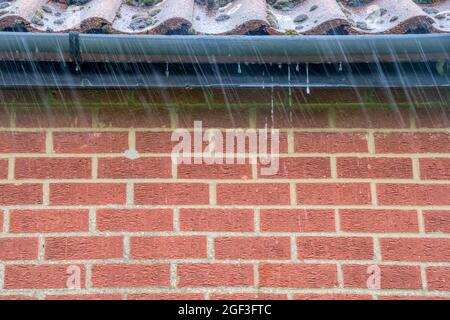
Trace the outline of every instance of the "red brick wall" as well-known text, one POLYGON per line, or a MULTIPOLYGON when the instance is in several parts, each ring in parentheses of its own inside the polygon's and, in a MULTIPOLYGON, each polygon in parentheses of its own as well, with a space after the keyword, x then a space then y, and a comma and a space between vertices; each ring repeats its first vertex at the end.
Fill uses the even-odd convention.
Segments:
POLYGON ((56 109, 10 108, 0 112, 0 298, 51 298, 170 299, 176 298, 213 299, 243 298, 284 299, 374 299, 435 297, 450 298, 450 109, 429 108, 417 109, 338 107, 334 108, 286 110, 281 108, 273 114, 266 108, 242 109, 238 111, 195 109, 140 110, 90 109, 71 111, 56 109), (194 120, 202 120, 204 126, 225 128, 274 126, 281 129, 280 170, 276 176, 259 176, 257 165, 173 165, 170 158, 172 128, 191 127, 194 120), (68 266, 79 266, 81 289, 67 289, 68 266), (374 267, 381 271, 380 288, 368 287, 367 282, 374 267), (123 154, 129 148, 137 148, 139 159, 129 160, 123 154))

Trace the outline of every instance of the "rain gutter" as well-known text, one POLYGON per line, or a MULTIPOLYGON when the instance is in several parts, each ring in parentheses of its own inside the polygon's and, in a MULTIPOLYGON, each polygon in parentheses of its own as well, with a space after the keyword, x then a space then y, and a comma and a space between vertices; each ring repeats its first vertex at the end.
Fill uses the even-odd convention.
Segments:
POLYGON ((450 34, 371 35, 367 36, 356 35, 334 36, 210 36, 174 35, 166 36, 140 35, 124 35, 36 33, 0 32, 0 60, 19 61, 111 62, 156 63, 335 63, 380 62, 449 61, 450 43, 450 34))

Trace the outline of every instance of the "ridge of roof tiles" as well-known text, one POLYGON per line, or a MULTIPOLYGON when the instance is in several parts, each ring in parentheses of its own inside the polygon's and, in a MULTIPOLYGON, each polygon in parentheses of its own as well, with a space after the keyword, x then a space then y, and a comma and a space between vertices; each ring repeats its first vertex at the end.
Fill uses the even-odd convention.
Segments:
POLYGON ((395 34, 411 32, 426 32, 437 33, 450 32, 450 0, 49 0, 0 0, 0 30, 23 30, 35 32, 67 32, 71 31, 128 34, 205 34, 212 35, 233 34, 237 35, 244 34, 295 34, 316 35, 333 33, 364 34, 395 34))

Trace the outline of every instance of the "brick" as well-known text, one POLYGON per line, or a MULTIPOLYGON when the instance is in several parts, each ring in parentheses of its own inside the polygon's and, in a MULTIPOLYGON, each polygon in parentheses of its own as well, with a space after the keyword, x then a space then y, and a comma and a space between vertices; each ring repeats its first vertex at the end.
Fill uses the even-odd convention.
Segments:
MULTIPOLYGON (((73 274, 70 269, 74 265, 68 265, 54 264, 52 265, 5 265, 5 274, 4 289, 64 289, 68 288, 68 282, 73 274)), ((80 284, 83 289, 85 285, 85 272, 83 266, 79 266, 80 270, 80 284)))
POLYGON ((371 204, 371 196, 370 185, 367 183, 313 183, 310 184, 302 183, 297 185, 297 201, 299 204, 320 205, 346 205, 371 204))
POLYGON ((3 228, 4 214, 2 210, 0 210, 0 233, 3 232, 3 228))
POLYGON ((339 301, 356 300, 372 300, 372 296, 370 295, 358 294, 323 294, 295 293, 293 297, 294 300, 335 300, 339 301))
POLYGON ((66 295, 46 295, 45 300, 55 301, 60 300, 67 300, 74 301, 79 300, 83 301, 90 300, 94 301, 95 300, 122 300, 123 298, 122 294, 68 294, 66 295))
POLYGON ((168 209, 98 209, 96 212, 96 223, 98 231, 123 232, 141 232, 164 231, 173 231, 173 215, 172 210, 168 209))
POLYGON ((248 128, 250 123, 249 120, 249 108, 243 108, 234 109, 228 108, 220 108, 210 109, 202 107, 191 107, 187 108, 177 108, 178 120, 178 128, 194 128, 194 121, 201 121, 204 128, 248 128))
POLYGON ((429 262, 450 262, 450 243, 450 239, 442 238, 400 238, 396 239, 392 238, 382 238, 380 241, 381 253, 383 261, 406 261, 429 262))
POLYGON ((207 257, 207 238, 204 236, 155 236, 151 237, 131 237, 130 241, 131 251, 131 258, 136 259, 198 259, 207 257))
POLYGON ((420 175, 422 180, 450 180, 450 158, 436 158, 434 159, 420 159, 420 175))
POLYGON ((129 108, 114 109, 109 107, 100 109, 98 115, 98 121, 101 127, 128 128, 166 128, 171 126, 170 114, 168 109, 156 108, 131 109, 129 108))
POLYGON ((279 169, 276 174, 270 175, 261 175, 261 167, 267 167, 265 166, 259 165, 258 173, 260 178, 275 178, 298 179, 304 179, 313 178, 317 179, 326 178, 331 178, 330 158, 310 158, 279 158, 279 169))
POLYGON ((225 259, 233 260, 231 259, 270 260, 285 260, 291 258, 290 247, 290 237, 263 237, 259 236, 257 237, 217 237, 214 242, 214 251, 216 259, 225 259))
POLYGON ((16 108, 16 127, 23 128, 87 128, 92 126, 92 115, 90 109, 76 110, 69 110, 66 108, 46 108, 35 107, 31 108, 16 108))
POLYGON ((250 232, 254 230, 254 218, 252 210, 242 209, 180 209, 179 218, 181 231, 191 231, 224 232, 250 232))
POLYGON ((173 147, 177 144, 178 140, 172 143, 171 139, 172 133, 170 132, 136 132, 136 149, 141 153, 172 153, 173 147))
POLYGON ((82 260, 123 258, 123 238, 120 236, 112 237, 90 236, 85 236, 83 237, 50 237, 45 239, 45 256, 46 260, 82 260))
POLYGON ((377 133, 375 136, 375 147, 377 153, 394 153, 398 154, 413 153, 450 153, 450 135, 446 133, 377 133))
POLYGON ((217 200, 218 204, 225 205, 277 205, 275 204, 284 205, 290 204, 290 189, 289 184, 282 184, 270 183, 258 184, 254 183, 248 184, 240 184, 235 183, 231 184, 217 184, 217 200))
POLYGON ((441 296, 430 296, 412 295, 400 296, 396 295, 393 295, 389 296, 378 296, 379 300, 405 300, 409 301, 424 300, 450 300, 450 298, 449 297, 441 296))
POLYGON ((168 264, 102 264, 92 266, 92 286, 98 288, 133 288, 156 287, 168 287, 170 283, 170 272, 168 264))
POLYGON ((288 300, 287 295, 287 294, 264 293, 228 293, 230 294, 224 293, 211 293, 210 295, 210 299, 213 300, 247 300, 245 301, 254 300, 288 300))
POLYGON ((418 219, 417 211, 411 210, 378 210, 366 209, 368 210, 360 209, 342 209, 340 212, 341 230, 349 232, 383 233, 410 233, 419 232, 418 219))
POLYGON ((13 301, 30 300, 37 300, 37 298, 33 296, 21 295, 0 295, 0 301, 13 301))
POLYGON ((426 270, 427 279, 428 287, 429 290, 438 291, 450 291, 450 267, 428 267, 426 270))
POLYGON ((15 179, 80 179, 92 177, 92 171, 91 160, 88 158, 17 158, 15 161, 15 179))
POLYGON ((45 152, 45 133, 17 132, 0 132, 0 153, 41 153, 45 152))
MULTIPOLYGON (((9 128, 12 126, 12 117, 11 112, 8 108, 4 107, 0 107, 0 127, 9 128)), ((3 101, 3 94, 0 94, 0 97, 3 101)))
POLYGON ((450 205, 450 185, 442 184, 434 184, 430 185, 426 184, 377 184, 377 195, 379 204, 386 205, 450 205))
POLYGON ((336 109, 336 127, 341 128, 410 128, 409 110, 406 108, 378 107, 373 107, 363 108, 359 107, 340 107, 336 109))
POLYGON ((55 183, 50 185, 50 205, 96 205, 119 204, 125 204, 126 200, 126 188, 125 184, 92 183, 55 183))
POLYGON ((426 233, 450 233, 450 211, 424 211, 423 214, 425 229, 426 233))
POLYGON ((171 158, 160 158, 147 157, 134 160, 123 158, 100 158, 98 161, 98 178, 131 178, 135 179, 140 178, 140 179, 147 178, 172 178, 172 163, 171 158))
POLYGON ((374 247, 372 238, 366 237, 299 237, 297 240, 297 250, 299 259, 314 259, 337 260, 371 260, 374 256, 374 247))
POLYGON ((196 264, 178 264, 177 269, 178 287, 239 287, 246 287, 253 286, 254 282, 253 270, 253 266, 249 264, 222 264, 216 263, 212 264, 204 263, 198 263, 196 264))
POLYGON ((250 164, 215 164, 211 165, 207 164, 178 164, 178 170, 177 177, 180 179, 244 179, 244 180, 252 178, 252 168, 250 164))
POLYGON ((448 108, 428 107, 426 108, 419 108, 415 109, 415 114, 416 124, 418 128, 450 128, 450 111, 448 108))
POLYGON ((209 204, 209 187, 207 184, 197 183, 157 183, 149 184, 139 183, 134 185, 135 201, 136 204, 167 205, 186 204, 209 204))
POLYGON ((43 200, 43 189, 42 185, 38 184, 0 184, 0 205, 23 205, 42 204, 43 200))
POLYGON ((81 133, 71 132, 55 132, 53 135, 53 141, 54 151, 57 153, 77 153, 81 154, 104 153, 122 153, 128 149, 128 132, 86 132, 81 133))
POLYGON ((68 209, 35 209, 31 210, 11 210, 10 214, 9 231, 12 233, 38 233, 61 232, 85 232, 89 231, 89 214, 88 210, 68 209))
POLYGON ((38 238, 0 238, 0 261, 17 260, 30 260, 37 259, 38 256, 39 244, 38 238))
POLYGON ((300 209, 264 209, 260 211, 261 231, 266 232, 335 232, 335 215, 333 210, 322 210, 300 209))
POLYGON ((370 179, 390 179, 388 178, 407 179, 413 177, 412 164, 412 160, 407 158, 337 158, 337 172, 339 178, 370 179))
MULTIPOLYGON (((420 266, 408 266, 386 265, 380 265, 380 281, 381 289, 422 289, 420 266)), ((369 269, 370 265, 343 265, 342 268, 345 288, 354 288, 371 289, 367 283, 372 274, 371 270, 369 269)))
POLYGON ((338 286, 337 269, 335 265, 329 265, 323 264, 319 265, 309 264, 278 264, 262 263, 259 267, 259 283, 261 287, 286 288, 332 288, 338 286))
POLYGON ((257 118, 257 127, 260 128, 329 128, 328 114, 327 109, 308 108, 296 109, 291 109, 287 110, 283 108, 259 108, 256 110, 257 118))
POLYGON ((0 159, 0 179, 7 179, 8 175, 8 167, 9 163, 8 159, 0 159))
POLYGON ((296 133, 294 137, 294 146, 295 152, 300 153, 361 153, 368 152, 368 141, 366 133, 296 133))
POLYGON ((203 293, 192 293, 188 292, 190 293, 165 293, 143 294, 129 294, 128 296, 128 300, 144 300, 142 301, 149 300, 204 300, 205 298, 203 293))

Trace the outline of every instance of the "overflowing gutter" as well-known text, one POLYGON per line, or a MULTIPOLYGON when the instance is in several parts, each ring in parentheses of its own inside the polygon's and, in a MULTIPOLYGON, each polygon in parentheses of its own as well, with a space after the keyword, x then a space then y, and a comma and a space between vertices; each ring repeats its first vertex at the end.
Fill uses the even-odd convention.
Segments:
POLYGON ((450 79, 447 71, 450 51, 450 34, 430 34, 347 36, 166 36, 84 34, 74 33, 69 34, 0 32, 0 87, 24 86, 31 87, 217 87, 380 87, 450 87, 450 79))

